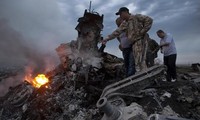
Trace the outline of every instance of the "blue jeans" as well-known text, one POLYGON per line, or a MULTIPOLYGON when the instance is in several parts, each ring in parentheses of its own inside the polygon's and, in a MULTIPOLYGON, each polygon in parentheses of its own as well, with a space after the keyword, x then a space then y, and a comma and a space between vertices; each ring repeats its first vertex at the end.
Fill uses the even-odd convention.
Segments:
POLYGON ((122 53, 123 54, 124 62, 126 73, 126 77, 128 77, 135 74, 136 71, 135 66, 135 60, 133 54, 132 47, 128 48, 123 48, 122 53))

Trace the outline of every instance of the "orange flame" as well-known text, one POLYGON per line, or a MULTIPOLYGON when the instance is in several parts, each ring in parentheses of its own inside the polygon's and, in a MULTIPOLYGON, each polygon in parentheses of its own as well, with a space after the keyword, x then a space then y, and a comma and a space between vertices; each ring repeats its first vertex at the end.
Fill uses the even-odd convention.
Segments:
POLYGON ((44 74, 40 74, 36 77, 35 77, 33 81, 32 81, 34 86, 38 88, 41 88, 39 87, 49 82, 49 80, 44 74))
POLYGON ((43 74, 38 74, 38 76, 37 76, 33 79, 32 80, 30 76, 26 76, 25 79, 34 86, 34 87, 39 88, 43 85, 49 82, 49 79, 43 74))

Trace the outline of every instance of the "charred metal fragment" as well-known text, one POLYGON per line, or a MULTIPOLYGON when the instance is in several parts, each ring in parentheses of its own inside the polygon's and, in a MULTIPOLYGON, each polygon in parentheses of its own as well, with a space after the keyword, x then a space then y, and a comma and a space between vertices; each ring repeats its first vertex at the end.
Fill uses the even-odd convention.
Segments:
POLYGON ((191 66, 194 71, 199 71, 200 73, 200 63, 193 63, 191 66))
POLYGON ((19 107, 25 104, 29 98, 32 94, 34 90, 33 86, 29 84, 26 82, 23 83, 25 84, 21 84, 14 88, 13 88, 12 92, 13 90, 13 92, 9 94, 9 98, 7 102, 10 102, 8 103, 16 107, 19 107))
POLYGON ((97 45, 100 40, 101 40, 101 36, 100 33, 103 28, 103 15, 101 16, 96 12, 91 13, 86 10, 85 9, 84 16, 78 19, 78 23, 79 22, 75 29, 78 31, 78 40, 77 38, 78 46, 78 50, 81 52, 87 52, 98 53, 98 49, 97 45))
POLYGON ((106 87, 104 89, 102 93, 101 97, 109 97, 109 95, 110 95, 117 92, 118 93, 122 93, 126 92, 127 93, 131 92, 132 93, 136 93, 148 86, 152 85, 155 81, 155 79, 160 79, 164 77, 165 77, 165 75, 166 67, 162 65, 158 65, 160 66, 154 66, 150 68, 146 71, 141 72, 136 74, 136 75, 131 76, 113 84, 109 85, 106 87))
POLYGON ((114 106, 109 103, 105 97, 101 98, 100 98, 97 103, 97 107, 105 113, 105 115, 103 119, 104 120, 118 120, 120 116, 121 112, 122 111, 120 111, 114 106))
POLYGON ((175 116, 168 116, 156 114, 153 114, 149 116, 148 119, 149 120, 195 120, 193 119, 188 119, 175 116))
POLYGON ((131 105, 122 107, 117 107, 113 105, 108 101, 107 102, 107 98, 103 97, 102 99, 101 97, 97 103, 97 107, 104 112, 104 115, 101 120, 146 120, 147 118, 147 116, 145 112, 143 112, 143 110, 141 106, 136 103, 132 103, 131 105))

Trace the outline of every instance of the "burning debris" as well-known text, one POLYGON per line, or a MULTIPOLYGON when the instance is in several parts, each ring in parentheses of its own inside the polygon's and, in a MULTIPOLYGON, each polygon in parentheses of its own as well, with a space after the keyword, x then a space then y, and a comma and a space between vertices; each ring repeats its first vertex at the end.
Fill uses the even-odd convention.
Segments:
POLYGON ((25 80, 26 80, 31 83, 34 87, 39 88, 43 85, 47 84, 49 81, 49 79, 43 74, 39 74, 33 79, 29 78, 25 76, 25 80))
POLYGON ((25 81, 21 84, 15 87, 10 88, 9 92, 5 96, 0 99, 0 119, 3 120, 11 119, 16 120, 101 120, 114 120, 119 119, 128 120, 132 119, 137 120, 175 120, 200 119, 200 96, 199 81, 200 74, 197 72, 195 78, 187 79, 182 79, 181 77, 189 73, 180 72, 178 80, 175 84, 161 81, 165 79, 166 67, 162 65, 157 65, 135 75, 125 78, 123 60, 113 55, 103 52, 105 46, 97 47, 98 42, 102 39, 100 33, 103 28, 103 15, 101 16, 97 13, 89 12, 86 10, 83 17, 78 19, 79 24, 75 27, 79 34, 77 40, 73 40, 69 43, 61 44, 56 50, 57 53, 60 59, 61 64, 57 66, 57 68, 45 74, 40 74, 34 78, 31 76, 26 76, 25 81))

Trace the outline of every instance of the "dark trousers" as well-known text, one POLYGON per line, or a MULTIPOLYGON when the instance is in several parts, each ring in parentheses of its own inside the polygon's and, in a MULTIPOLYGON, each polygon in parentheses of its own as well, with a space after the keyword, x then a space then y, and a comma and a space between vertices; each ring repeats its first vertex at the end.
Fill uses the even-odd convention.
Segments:
POLYGON ((131 47, 129 48, 123 48, 122 52, 124 60, 124 62, 126 73, 126 77, 130 76, 135 74, 136 71, 135 66, 135 60, 133 54, 132 48, 131 47))
POLYGON ((146 54, 146 63, 147 67, 151 67, 154 66, 154 61, 155 57, 154 53, 148 52, 146 54))
POLYGON ((176 66, 176 60, 177 54, 171 54, 173 55, 165 56, 164 57, 164 65, 168 66, 167 67, 167 80, 170 81, 172 80, 170 79, 177 79, 176 66))

